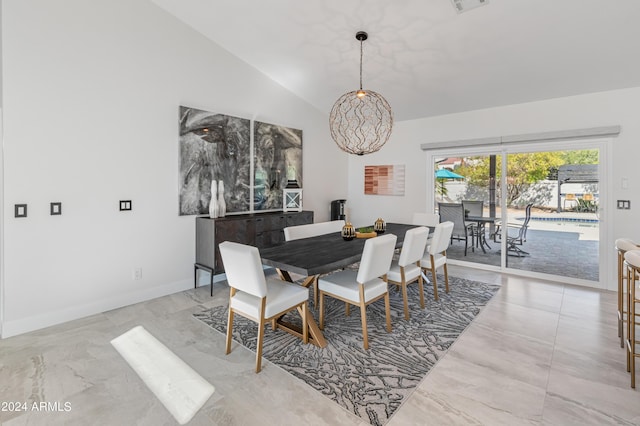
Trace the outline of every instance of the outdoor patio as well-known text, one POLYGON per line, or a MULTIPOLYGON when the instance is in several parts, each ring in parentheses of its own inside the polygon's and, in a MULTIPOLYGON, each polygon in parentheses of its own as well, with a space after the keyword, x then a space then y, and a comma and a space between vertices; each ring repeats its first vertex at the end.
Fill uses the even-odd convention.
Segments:
MULTIPOLYGON (((595 281, 599 280, 599 258, 598 223, 578 222, 572 222, 567 219, 593 220, 597 219, 596 214, 578 214, 574 213, 546 214, 534 213, 529 224, 526 240, 520 248, 530 254, 520 257, 509 255, 507 259, 508 267, 516 269, 595 281)), ((470 246, 465 257, 464 252, 464 241, 453 240, 447 252, 448 257, 455 260, 460 260, 496 266, 500 266, 500 240, 495 242, 490 238, 487 230, 487 238, 490 248, 485 247, 486 253, 477 247, 472 250, 470 246)))

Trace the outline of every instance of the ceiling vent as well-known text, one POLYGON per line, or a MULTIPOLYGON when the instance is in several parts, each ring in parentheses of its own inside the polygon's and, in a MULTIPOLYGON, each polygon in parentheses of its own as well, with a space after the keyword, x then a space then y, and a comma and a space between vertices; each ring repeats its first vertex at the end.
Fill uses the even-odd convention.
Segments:
POLYGON ((457 13, 462 13, 473 9, 477 7, 485 5, 489 3, 489 0, 451 0, 457 13))

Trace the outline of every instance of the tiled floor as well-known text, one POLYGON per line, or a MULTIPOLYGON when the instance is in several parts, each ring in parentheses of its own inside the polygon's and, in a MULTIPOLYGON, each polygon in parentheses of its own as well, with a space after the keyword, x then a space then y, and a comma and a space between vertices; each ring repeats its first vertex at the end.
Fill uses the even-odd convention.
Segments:
MULTIPOLYGON (((513 425, 528 424, 567 425, 640 424, 640 391, 630 389, 624 351, 618 344, 614 293, 540 282, 452 266, 450 274, 503 285, 498 293, 390 421, 389 425, 441 425, 460 424, 513 425)), ((0 341, 0 402, 58 402, 59 411, 32 411, 0 411, 0 423, 4 425, 131 425, 172 425, 177 423, 110 345, 110 340, 136 325, 142 325, 216 387, 216 392, 189 424, 196 425, 246 425, 261 424, 296 425, 363 425, 362 421, 265 359, 261 374, 254 374, 254 354, 236 345, 230 355, 224 356, 224 337, 193 318, 191 313, 225 302, 228 293, 224 284, 216 284, 214 298, 209 298, 209 287, 191 290, 46 329, 0 341)))

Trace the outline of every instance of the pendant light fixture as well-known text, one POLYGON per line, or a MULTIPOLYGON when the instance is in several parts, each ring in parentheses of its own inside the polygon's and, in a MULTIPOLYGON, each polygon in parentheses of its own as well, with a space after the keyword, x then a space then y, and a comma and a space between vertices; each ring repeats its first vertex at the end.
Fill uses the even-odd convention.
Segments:
POLYGON ((362 72, 363 42, 369 37, 365 31, 358 31, 355 37, 360 43, 360 90, 345 93, 336 101, 330 113, 329 121, 331 135, 339 148, 350 154, 363 155, 379 151, 388 140, 392 131, 393 119, 391 108, 383 96, 371 90, 364 90, 362 86, 362 72))

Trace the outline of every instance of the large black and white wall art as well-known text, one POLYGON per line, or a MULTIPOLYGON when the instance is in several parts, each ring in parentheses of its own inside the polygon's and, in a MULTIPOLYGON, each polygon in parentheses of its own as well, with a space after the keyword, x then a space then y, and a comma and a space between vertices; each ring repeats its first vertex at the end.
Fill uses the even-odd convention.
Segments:
POLYGON ((256 121, 254 121, 254 210, 277 210, 283 208, 283 190, 287 185, 288 180, 296 180, 300 187, 302 187, 302 130, 256 121))
POLYGON ((207 214, 211 195, 211 180, 224 181, 227 212, 246 212, 250 210, 250 163, 251 159, 250 144, 250 120, 221 114, 217 114, 188 107, 180 106, 179 113, 179 162, 180 185, 179 204, 179 215, 207 214))

